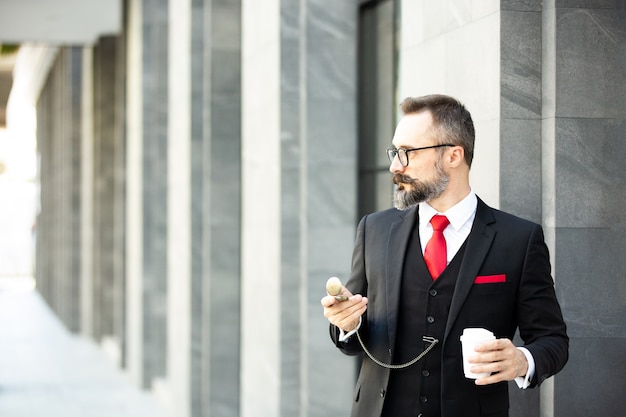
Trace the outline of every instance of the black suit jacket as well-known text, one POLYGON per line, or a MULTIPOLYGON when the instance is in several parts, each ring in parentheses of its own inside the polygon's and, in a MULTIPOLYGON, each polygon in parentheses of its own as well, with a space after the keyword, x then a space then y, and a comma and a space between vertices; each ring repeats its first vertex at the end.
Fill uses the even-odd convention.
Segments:
MULTIPOLYGON (((469 236, 452 300, 442 343, 441 416, 447 417, 491 415, 508 416, 508 386, 507 382, 479 387, 463 375, 460 339, 463 329, 469 327, 483 327, 493 331, 498 338, 513 338, 517 328, 526 348, 532 353, 536 367, 532 387, 561 370, 568 358, 568 339, 560 308, 555 294, 548 253, 541 226, 489 207, 479 199, 475 220, 469 236), (477 276, 505 275, 505 282, 479 284, 474 282, 477 276)), ((407 244, 417 221, 416 208, 403 211, 391 209, 365 216, 359 223, 353 254, 351 275, 345 286, 354 294, 361 294, 368 297, 368 308, 359 331, 369 350, 379 359, 390 362, 395 346, 401 278, 407 244)), ((389 370, 376 365, 365 354, 355 390, 352 417, 380 417, 389 376, 389 370)), ((331 337, 339 349, 350 355, 363 353, 356 336, 345 342, 338 342, 338 330, 331 325, 331 337)))

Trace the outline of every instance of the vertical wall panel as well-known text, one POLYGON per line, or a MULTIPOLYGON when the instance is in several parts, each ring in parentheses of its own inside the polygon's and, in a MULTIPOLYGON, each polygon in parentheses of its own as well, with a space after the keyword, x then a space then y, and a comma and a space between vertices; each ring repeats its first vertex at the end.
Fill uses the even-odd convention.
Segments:
POLYGON ((143 169, 142 198, 143 222, 142 240, 143 252, 143 292, 143 325, 142 329, 143 347, 143 385, 148 388, 155 378, 164 376, 166 371, 167 291, 167 241, 168 237, 167 218, 167 177, 168 169, 167 146, 168 116, 168 0, 144 0, 142 5, 143 29, 142 79, 143 121, 142 151, 143 169))
POLYGON ((44 84, 38 104, 39 123, 37 134, 41 162, 40 175, 42 179, 41 204, 42 208, 38 226, 38 249, 45 268, 37 268, 37 279, 41 283, 42 293, 52 308, 71 331, 78 331, 80 324, 80 277, 81 231, 80 227, 81 213, 80 196, 81 178, 81 71, 82 67, 81 48, 62 48, 53 64, 47 80, 44 84))
POLYGON ((205 390, 195 392, 196 397, 206 397, 201 416, 240 416, 241 304, 241 211, 242 197, 241 132, 241 2, 237 0, 226 2, 213 0, 205 3, 205 42, 204 50, 205 67, 203 71, 204 89, 204 111, 202 115, 198 108, 194 113, 195 126, 202 125, 202 166, 194 166, 198 170, 202 169, 203 192, 198 195, 197 206, 203 207, 202 220, 202 236, 197 236, 196 243, 201 245, 203 275, 194 275, 194 281, 203 280, 202 300, 195 298, 194 305, 202 309, 204 334, 202 346, 205 356, 204 364, 207 374, 203 377, 205 390))
POLYGON ((626 407, 626 399, 623 394, 625 370, 623 356, 626 334, 623 317, 626 310, 626 262, 622 254, 626 248, 626 201, 624 197, 626 178, 623 167, 626 154, 626 57, 626 9, 623 2, 581 1, 567 2, 556 0, 555 5, 555 125, 555 237, 556 253, 555 264, 557 288, 567 322, 570 339, 570 362, 563 373, 555 378, 554 415, 620 415, 626 407), (584 399, 572 392, 585 392, 584 399))
POLYGON ((168 37, 168 128, 167 151, 168 164, 167 201, 168 208, 167 217, 168 224, 167 245, 167 316, 172 325, 168 326, 167 339, 167 364, 166 383, 156 391, 166 390, 168 394, 160 396, 165 398, 167 407, 179 417, 189 417, 191 410, 191 386, 190 374, 195 371, 191 368, 191 348, 190 325, 192 320, 191 309, 191 232, 190 201, 191 197, 190 174, 191 170, 190 103, 191 80, 190 63, 190 36, 191 2, 188 0, 169 2, 168 37))
POLYGON ((284 415, 325 415, 348 412, 354 362, 334 349, 327 336, 327 321, 322 317, 319 299, 324 293, 324 283, 330 275, 348 276, 356 217, 356 193, 343 193, 341 183, 356 184, 356 27, 357 5, 349 2, 283 0, 275 4, 243 2, 243 81, 242 240, 242 416, 284 415), (329 381, 322 369, 335 368, 340 376, 329 381), (266 387, 265 393, 256 391, 260 383, 266 387), (274 304, 266 300, 286 300, 274 304))
POLYGON ((82 111, 81 146, 81 190, 80 194, 81 202, 81 245, 82 250, 81 257, 81 293, 80 297, 81 303, 80 332, 84 337, 94 337, 94 314, 93 265, 94 247, 93 243, 94 227, 93 215, 94 211, 93 198, 93 170, 94 166, 93 145, 94 134, 93 129, 93 92, 93 47, 83 47, 82 58, 82 97, 81 101, 82 111))
POLYGON ((241 395, 240 400, 242 417, 280 416, 280 322, 281 302, 267 302, 280 299, 281 292, 280 277, 280 98, 280 0, 272 0, 261 3, 255 0, 242 0, 242 201, 241 304, 241 395))
POLYGON ((128 0, 128 21, 126 55, 127 88, 125 97, 126 105, 126 175, 125 182, 126 186, 125 213, 126 251, 125 249, 126 269, 125 297, 126 303, 125 360, 129 373, 136 384, 143 385, 143 311, 143 252, 142 237, 143 213, 142 209, 143 201, 142 194, 143 172, 142 146, 143 128, 143 96, 142 92, 143 80, 143 46, 142 42, 143 36, 142 0, 128 0))
MULTIPOLYGON (((282 283, 294 280, 299 283, 293 298, 300 297, 300 336, 301 376, 300 389, 303 396, 299 414, 309 416, 346 415, 351 404, 353 388, 354 358, 343 356, 327 339, 328 322, 323 316, 319 300, 325 293, 325 282, 331 276, 339 276, 347 280, 351 263, 352 247, 357 220, 357 161, 358 157, 357 112, 357 24, 358 8, 356 2, 316 1, 301 2, 301 40, 299 68, 300 78, 298 95, 299 107, 299 163, 286 146, 282 147, 282 196, 298 194, 299 206, 283 203, 283 237, 297 232, 300 246, 300 258, 290 256, 289 240, 284 240, 282 283), (298 165, 299 175, 292 178, 288 170, 298 165), (330 382, 325 369, 334 369, 335 376, 330 382), (290 222, 294 212, 298 217, 298 224, 290 222), (299 270, 297 281, 291 270, 299 270)), ((288 125, 289 103, 283 98, 283 139, 288 125)), ((289 93, 292 86, 283 81, 283 94, 289 93)), ((288 26, 283 26, 283 45, 288 38, 288 26)), ((291 313, 289 305, 284 305, 283 317, 291 313)), ((283 403, 289 402, 289 392, 283 392, 283 403)), ((284 406, 282 416, 293 415, 284 406)), ((283 74, 290 70, 283 66, 283 74)), ((284 320, 283 329, 290 322, 284 320)))

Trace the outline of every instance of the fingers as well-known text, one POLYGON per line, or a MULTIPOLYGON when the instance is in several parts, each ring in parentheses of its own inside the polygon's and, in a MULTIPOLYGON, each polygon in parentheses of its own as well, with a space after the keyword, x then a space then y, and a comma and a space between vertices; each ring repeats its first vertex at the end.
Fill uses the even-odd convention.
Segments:
POLYGON ((474 382, 478 385, 484 385, 513 380, 517 377, 526 375, 528 364, 525 355, 518 349, 513 344, 509 339, 498 339, 493 341, 484 343, 476 347, 477 354, 469 358, 469 362, 475 365, 471 367, 472 372, 481 373, 490 373, 491 375, 484 378, 479 378, 474 382))
POLYGON ((349 297, 347 301, 337 301, 334 296, 327 296, 321 299, 321 303, 324 308, 324 316, 328 319, 330 323, 340 328, 345 331, 350 331, 354 329, 358 323, 360 318, 366 310, 367 306, 367 298, 358 294, 349 297))
MULTIPOLYGON (((328 307, 334 304, 338 301, 346 301, 344 300, 340 300, 334 297, 336 297, 336 296, 326 295, 328 296, 322 298, 321 302, 324 307, 328 307)), ((346 288, 342 286, 340 291, 337 295, 337 297, 339 296, 343 296, 349 299, 349 298, 353 296, 353 294, 346 288)))
POLYGON ((324 308, 327 308, 333 305, 339 301, 333 296, 327 295, 321 299, 321 303, 324 308))

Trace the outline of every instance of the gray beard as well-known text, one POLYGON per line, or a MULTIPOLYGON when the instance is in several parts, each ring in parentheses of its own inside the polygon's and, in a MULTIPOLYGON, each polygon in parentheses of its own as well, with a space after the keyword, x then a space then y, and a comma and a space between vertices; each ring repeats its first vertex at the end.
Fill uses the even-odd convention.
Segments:
POLYGON ((422 202, 428 201, 441 195, 446 188, 449 182, 449 177, 439 162, 435 165, 436 171, 436 176, 431 182, 424 182, 399 174, 394 175, 393 181, 397 186, 395 190, 393 199, 394 207, 400 210, 406 210, 415 206, 422 202), (411 189, 407 191, 404 189, 403 184, 411 185, 411 189))

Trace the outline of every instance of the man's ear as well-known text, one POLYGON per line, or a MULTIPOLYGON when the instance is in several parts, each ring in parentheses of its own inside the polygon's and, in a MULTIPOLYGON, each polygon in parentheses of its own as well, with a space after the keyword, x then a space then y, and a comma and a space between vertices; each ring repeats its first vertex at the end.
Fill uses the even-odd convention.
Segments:
POLYGON ((459 146, 453 146, 448 153, 448 163, 449 163, 451 167, 457 167, 462 164, 465 160, 464 155, 464 151, 463 147, 459 146))

